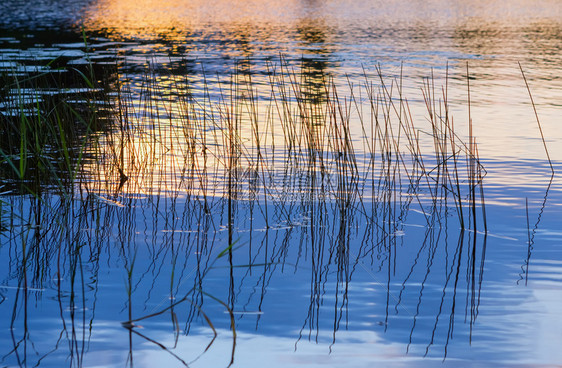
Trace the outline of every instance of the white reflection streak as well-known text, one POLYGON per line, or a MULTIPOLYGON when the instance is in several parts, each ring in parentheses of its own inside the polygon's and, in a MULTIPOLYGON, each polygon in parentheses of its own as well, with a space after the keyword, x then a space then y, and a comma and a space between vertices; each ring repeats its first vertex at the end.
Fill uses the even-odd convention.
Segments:
POLYGON ((404 305, 400 303, 400 301, 387 287, 387 286, 377 280, 377 278, 375 275, 353 252, 349 251, 349 254, 357 260, 357 261, 370 277, 374 280, 375 284, 376 284, 384 289, 388 294, 388 295, 392 297, 397 304, 398 307, 402 309, 412 317, 414 317, 414 314, 409 311, 404 305))

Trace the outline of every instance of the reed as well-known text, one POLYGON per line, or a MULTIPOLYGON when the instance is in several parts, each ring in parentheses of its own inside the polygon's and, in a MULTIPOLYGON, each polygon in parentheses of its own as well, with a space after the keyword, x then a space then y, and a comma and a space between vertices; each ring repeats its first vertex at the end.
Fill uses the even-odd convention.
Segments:
MULTIPOLYGON (((146 73, 140 82, 116 77, 110 89, 92 89, 93 83, 80 71, 73 77, 85 84, 82 104, 73 104, 81 90, 76 89, 50 95, 45 92, 45 78, 53 78, 50 74, 20 80, 6 76, 5 107, 1 123, 3 134, 1 147, 3 176, 14 182, 24 183, 32 192, 47 184, 71 194, 79 182, 79 190, 90 194, 114 196, 121 192, 152 192, 164 189, 200 199, 208 212, 217 197, 253 199, 264 212, 269 201, 288 204, 311 191, 336 202, 342 210, 352 207, 366 213, 365 204, 394 203, 404 192, 404 185, 427 218, 432 215, 431 207, 451 196, 462 228, 466 227, 466 210, 473 214, 477 205, 475 188, 480 187, 485 173, 477 157, 470 115, 468 144, 463 143, 450 112, 446 85, 442 87, 439 99, 433 76, 427 79, 421 92, 426 106, 430 131, 417 127, 402 89, 402 76, 387 83, 380 68, 375 70, 376 80, 370 80, 366 71, 364 85, 357 87, 349 83, 343 87, 328 75, 313 78, 306 70, 296 71, 281 59, 279 65, 268 64, 267 79, 256 82, 250 71, 238 72, 225 81, 217 78, 218 92, 211 96, 208 76, 196 83, 170 75, 156 74, 148 62, 146 73), (427 135, 433 140, 434 152, 423 152, 420 140, 427 135), (114 121, 111 125, 104 125, 107 110, 114 121), (461 166, 466 166, 466 176, 462 176, 461 166), (198 96, 193 90, 203 91, 198 96)), ((387 207, 391 222, 393 208, 387 207)))
MULTIPOLYGON (((44 90, 48 75, 21 80, 10 76, 2 98, 18 116, 3 115, 2 174, 0 185, 0 232, 6 232, 9 245, 19 242, 9 263, 21 289, 40 288, 55 280, 61 310, 87 305, 88 279, 96 280, 103 255, 124 267, 127 321, 123 324, 130 332, 170 353, 181 364, 190 364, 177 350, 138 332, 137 326, 168 313, 177 342, 183 313, 187 335, 195 318, 205 322, 214 335, 204 351, 208 350, 218 334, 204 303, 218 302, 227 313, 233 340, 230 364, 234 361, 237 336, 235 306, 252 305, 260 312, 272 274, 303 265, 310 273, 310 301, 300 337, 317 338, 326 304, 332 301, 333 339, 346 320, 349 283, 358 269, 364 269, 386 293, 385 330, 393 309, 412 318, 410 343, 423 305, 424 288, 432 283, 430 272, 438 257, 446 258, 444 273, 443 291, 426 352, 438 336, 442 315, 450 305, 444 345, 452 338, 460 293, 466 285, 465 319, 471 328, 477 316, 487 241, 477 242, 477 229, 487 229, 484 189, 485 170, 481 163, 472 123, 470 74, 466 67, 468 117, 452 117, 447 70, 443 87, 433 74, 424 79, 420 93, 425 110, 423 116, 415 115, 405 91, 403 74, 388 78, 382 69, 366 70, 360 85, 328 74, 312 74, 303 66, 293 65, 282 59, 269 62, 264 76, 242 63, 227 77, 205 75, 200 80, 166 73, 151 61, 140 79, 114 69, 111 83, 98 91, 87 73, 76 71, 74 78, 89 90, 80 110, 69 95, 47 98, 36 92, 28 104, 25 90, 44 90), (216 295, 208 289, 209 274, 224 266, 229 270, 220 274, 229 295, 216 295), (408 224, 422 227, 421 242, 402 240, 408 224), (419 287, 418 301, 407 306, 407 289, 419 287), (145 305, 138 303, 140 284, 148 284, 145 305), (153 296, 162 284, 167 293, 164 302, 153 296), (458 228, 458 242, 451 242, 446 232, 458 228), (34 194, 28 205, 24 196, 5 195, 13 192, 34 194), (250 290, 247 302, 241 303, 243 286, 250 290), (412 281, 418 271, 422 285, 412 281), (464 120, 469 132, 458 130, 464 120), (148 260, 137 258, 144 251, 148 260), (297 256, 289 259, 290 248, 297 256)), ((69 345, 80 364, 84 337, 72 332, 69 345)), ((14 319, 21 308, 15 300, 14 319)), ((72 329, 77 314, 71 313, 72 329)), ((529 230, 529 250, 533 233, 529 230)))
POLYGON ((103 89, 93 87, 93 81, 88 80, 84 73, 76 69, 55 70, 41 70, 21 76, 14 70, 0 73, 0 81, 4 87, 1 94, 2 108, 0 115, 0 174, 4 180, 3 184, 20 193, 38 193, 44 188, 52 188, 65 195, 72 195, 77 178, 82 168, 86 146, 95 130, 99 129, 103 123, 100 117, 103 113, 103 89))

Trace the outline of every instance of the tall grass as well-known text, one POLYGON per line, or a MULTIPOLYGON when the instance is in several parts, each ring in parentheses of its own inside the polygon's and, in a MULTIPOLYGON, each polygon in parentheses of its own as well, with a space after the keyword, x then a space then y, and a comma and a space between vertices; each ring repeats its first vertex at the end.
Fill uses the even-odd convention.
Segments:
POLYGON ((486 230, 483 184, 485 172, 480 162, 470 114, 470 88, 467 73, 468 121, 468 143, 464 143, 451 115, 448 96, 448 71, 443 87, 436 87, 433 74, 424 81, 421 91, 427 116, 414 118, 402 86, 402 76, 387 79, 380 68, 364 73, 364 82, 357 86, 349 81, 343 84, 329 75, 299 70, 282 59, 267 64, 267 74, 260 79, 246 66, 227 78, 205 76, 199 81, 160 72, 149 62, 143 78, 128 79, 117 70, 103 88, 96 88, 94 72, 68 69, 63 73, 43 72, 21 78, 4 72, 3 109, 1 118, 0 167, 5 185, 16 186, 18 191, 36 193, 44 188, 56 188, 59 193, 72 196, 76 191, 114 201, 120 194, 173 193, 197 199, 208 214, 220 198, 252 201, 268 223, 281 219, 271 219, 267 212, 271 204, 278 206, 283 221, 291 223, 289 208, 302 201, 329 200, 336 204, 343 217, 350 211, 360 213, 370 220, 381 205, 386 216, 383 227, 396 222, 397 206, 414 201, 430 225, 439 202, 453 203, 461 229, 474 228, 480 220, 486 230), (428 137, 433 141, 433 151, 427 149, 428 137), (481 209, 483 215, 477 218, 477 208, 481 209))
POLYGON ((415 202, 429 222, 440 200, 453 203, 461 229, 476 226, 476 209, 483 206, 483 197, 476 197, 477 189, 481 191, 485 172, 479 160, 470 115, 468 121, 469 132, 462 134, 456 129, 450 111, 446 85, 438 90, 432 75, 427 79, 421 92, 428 113, 417 126, 402 87, 402 79, 386 81, 380 69, 375 70, 375 81, 366 74, 363 85, 340 85, 329 75, 315 76, 316 80, 304 71, 297 71, 281 61, 278 65, 269 64, 267 76, 258 81, 256 76, 247 72, 213 80, 208 76, 196 82, 149 68, 141 81, 121 78, 112 102, 117 123, 97 137, 95 149, 87 146, 85 152, 95 152, 96 159, 81 167, 87 193, 115 196, 120 193, 141 193, 172 192, 196 199, 209 211, 219 198, 252 200, 264 214, 271 203, 280 205, 281 210, 305 199, 334 201, 343 213, 350 209, 367 214, 366 203, 376 207, 386 202, 389 223, 394 222, 395 205, 406 195, 415 202), (426 149, 427 136, 433 141, 433 152, 426 149), (460 138, 467 135, 468 144, 460 138))
POLYGON ((22 75, 16 69, 0 71, 0 84, 4 87, 0 93, 1 106, 0 117, 0 172, 4 185, 17 192, 36 194, 45 188, 54 189, 64 195, 72 195, 80 172, 85 153, 86 142, 91 140, 93 132, 101 128, 103 111, 103 89, 94 87, 95 81, 89 80, 84 72, 74 68, 58 69, 47 66, 22 75))
MULTIPOLYGON (((473 229, 485 222, 483 181, 484 173, 468 115, 469 132, 460 132, 453 122, 448 95, 448 75, 440 88, 432 75, 424 80, 420 94, 426 110, 421 118, 413 113, 400 76, 388 79, 380 68, 365 72, 360 85, 325 74, 312 74, 283 60, 267 65, 267 74, 254 73, 246 67, 227 77, 204 75, 201 81, 162 72, 151 62, 142 78, 131 78, 117 69, 109 87, 99 90, 86 72, 75 72, 73 79, 87 83, 83 103, 75 105, 76 89, 51 95, 44 93, 50 74, 22 80, 8 76, 3 98, 15 116, 2 115, 2 189, 35 194, 29 202, 13 196, 6 201, 9 242, 21 241, 12 262, 21 290, 55 284, 60 309, 86 307, 88 286, 97 291, 98 284, 87 285, 88 273, 96 281, 104 253, 119 259, 125 271, 127 315, 124 326, 141 338, 135 324, 169 313, 174 331, 180 330, 177 314, 186 313, 186 334, 193 319, 202 316, 215 334, 215 329, 203 308, 212 299, 227 310, 234 340, 231 363, 236 345, 235 309, 241 298, 237 285, 256 273, 260 286, 253 286, 247 305, 255 294, 260 309, 272 274, 306 261, 311 273, 309 310, 300 335, 318 333, 328 280, 335 274, 334 337, 345 316, 350 280, 358 269, 382 271, 387 275, 385 327, 391 313, 388 309, 404 310, 415 322, 430 268, 439 246, 449 247, 441 234, 447 231, 452 212, 460 232, 453 258, 446 271, 446 286, 462 283, 461 264, 466 263, 467 296, 471 325, 477 313, 478 297, 485 252, 476 241, 476 232, 472 232, 467 243, 464 229, 473 229), (400 292, 391 291, 407 221, 425 226, 425 234, 400 292), (424 251, 429 261, 415 312, 402 305, 402 294, 424 251), (162 277, 168 273, 169 304, 148 311, 138 300, 139 284, 148 283, 148 301, 162 277), (207 275, 221 265, 228 268, 228 296, 220 299, 206 289, 207 275), (137 255, 141 246, 150 259, 144 269, 137 255), (290 248, 299 248, 293 265, 286 259, 290 248), (249 229, 251 234, 240 243, 243 231, 249 229), (188 262, 196 264, 190 272, 188 262)), ((86 330, 76 332, 77 314, 71 313, 67 335, 74 359, 81 362, 86 330)), ((146 334, 146 340, 170 352, 183 364, 189 363, 146 334)), ((453 334, 454 297, 447 339, 453 334)), ((12 317, 17 320, 18 300, 12 317)))

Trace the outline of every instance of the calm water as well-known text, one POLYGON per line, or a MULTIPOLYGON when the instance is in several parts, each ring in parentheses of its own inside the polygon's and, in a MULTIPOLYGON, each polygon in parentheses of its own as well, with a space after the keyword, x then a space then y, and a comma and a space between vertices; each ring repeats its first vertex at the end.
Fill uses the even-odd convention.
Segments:
MULTIPOLYGON (((561 366, 562 254, 561 206, 562 136, 562 5, 557 1, 410 1, 221 1, 140 0, 34 1, 29 6, 10 0, 0 3, 0 70, 24 77, 54 73, 57 67, 80 69, 92 64, 100 77, 113 81, 109 95, 116 99, 119 82, 129 104, 127 138, 100 132, 93 136, 109 163, 120 161, 129 180, 122 186, 112 164, 85 161, 85 179, 72 200, 47 192, 40 199, 16 194, 8 177, 0 180, 2 210, 0 261, 0 366, 97 367, 132 366, 280 366, 367 367, 373 366, 548 367, 561 366), (469 142, 467 63, 470 76, 471 117, 479 155, 485 171, 482 201, 479 186, 475 214, 465 207, 466 230, 462 231, 454 200, 445 189, 425 183, 412 188, 407 166, 387 160, 389 171, 373 171, 359 121, 370 113, 366 79, 380 88, 378 66, 395 99, 399 84, 418 128, 420 148, 428 169, 434 166, 433 141, 422 87, 433 72, 438 98, 448 72, 447 93, 459 141, 469 142), (283 76, 283 68, 295 70, 312 96, 327 96, 321 81, 331 79, 348 108, 357 169, 347 165, 333 139, 318 149, 326 161, 326 178, 308 152, 287 153, 287 127, 272 103, 281 99, 279 88, 272 91, 272 70, 283 76), (251 85, 259 105, 259 128, 253 127, 248 103, 242 104, 237 171, 225 170, 227 133, 214 123, 187 132, 184 96, 187 84, 196 101, 198 118, 225 119, 230 76, 234 72, 251 85), (555 173, 551 171, 519 62, 528 80, 555 173), (189 138, 199 146, 204 136, 209 156, 190 157, 189 138), (263 134, 264 164, 252 136, 258 129, 263 134)), ((459 163, 464 204, 469 203, 469 187, 464 155, 459 163)), ((304 106, 315 112, 322 104, 312 98, 304 106)), ((8 104, 1 102, 0 113, 10 115, 8 104)), ((48 93, 30 90, 29 97, 48 93)), ((398 147, 406 153, 405 137, 398 147)), ((79 99, 81 90, 69 89, 79 99)), ((335 130, 319 130, 333 136, 335 130)))

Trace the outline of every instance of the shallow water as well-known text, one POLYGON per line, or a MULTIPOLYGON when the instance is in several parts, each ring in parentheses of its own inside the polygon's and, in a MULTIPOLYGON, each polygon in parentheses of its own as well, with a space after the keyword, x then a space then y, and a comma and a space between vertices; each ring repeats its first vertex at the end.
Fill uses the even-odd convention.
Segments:
MULTIPOLYGON (((558 174, 562 169, 562 129, 559 120, 562 97, 562 6, 556 1, 463 1, 397 2, 343 1, 201 1, 36 1, 24 8, 15 0, 0 3, 0 70, 25 76, 93 65, 99 74, 122 83, 135 110, 130 112, 130 155, 123 159, 130 181, 119 187, 117 175, 94 162, 85 162, 88 181, 81 188, 117 180, 101 191, 78 191, 72 201, 48 192, 40 199, 8 193, 2 194, 0 313, 0 352, 2 366, 82 366, 87 367, 140 366, 229 366, 285 366, 482 366, 515 367, 558 366, 561 362, 562 253, 560 223, 562 187, 558 174), (209 141, 208 169, 184 170, 188 163, 201 165, 203 158, 188 159, 183 126, 182 81, 187 80, 194 96, 220 117, 220 97, 232 71, 251 76, 259 100, 261 128, 281 141, 285 133, 274 118, 265 118, 270 96, 270 68, 305 70, 312 93, 323 78, 332 77, 339 93, 349 98, 352 90, 368 112, 364 77, 378 85, 378 65, 386 82, 401 84, 420 134, 420 144, 427 167, 433 167, 431 130, 422 91, 424 79, 434 74, 437 96, 448 72, 447 94, 459 139, 468 142, 468 99, 479 156, 485 170, 483 203, 479 196, 475 214, 465 207, 466 230, 462 231, 453 198, 425 184, 410 191, 402 167, 392 166, 401 176, 386 175, 374 185, 360 126, 352 126, 361 196, 338 190, 340 163, 337 149, 324 147, 328 178, 309 168, 306 153, 266 155, 266 166, 255 181, 252 172, 258 172, 249 121, 241 130, 245 149, 236 177, 239 192, 224 184, 230 172, 220 169, 223 145, 209 141), (552 177, 541 135, 518 62, 526 74, 555 173, 552 177), (154 81, 155 110, 147 110, 148 80, 154 81), (123 322, 145 317, 129 329, 123 322)), ((77 101, 84 90, 69 85, 65 91, 42 90, 30 97, 72 94, 77 101)), ((96 139, 110 152, 116 137, 99 132, 96 139)), ((0 192, 14 190, 7 177, 0 184, 0 192)), ((468 200, 468 181, 463 181, 463 200, 468 200)), ((217 125, 207 130, 210 137, 223 129, 217 125)), ((355 110, 350 121, 357 125, 359 115, 355 110)), ((7 116, 10 99, 0 109, 7 116)), ((263 138, 269 150, 275 144, 263 138)))

